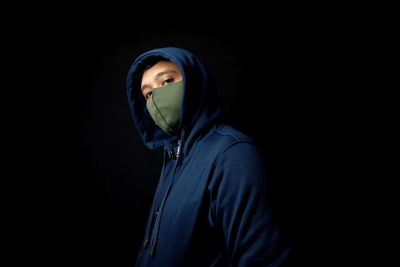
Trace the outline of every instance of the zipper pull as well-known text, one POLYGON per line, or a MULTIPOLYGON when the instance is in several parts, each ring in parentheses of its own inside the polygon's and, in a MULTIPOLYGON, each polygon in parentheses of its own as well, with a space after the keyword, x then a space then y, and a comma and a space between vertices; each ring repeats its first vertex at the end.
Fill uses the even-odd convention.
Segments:
POLYGON ((155 248, 153 246, 150 250, 150 253, 149 253, 151 257, 154 257, 155 248))

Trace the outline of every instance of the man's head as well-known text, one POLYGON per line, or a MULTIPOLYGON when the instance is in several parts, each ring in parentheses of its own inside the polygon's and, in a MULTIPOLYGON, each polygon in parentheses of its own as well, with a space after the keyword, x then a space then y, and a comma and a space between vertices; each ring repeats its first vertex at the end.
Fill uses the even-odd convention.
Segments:
POLYGON ((154 59, 152 63, 151 60, 146 66, 144 71, 142 75, 141 84, 141 90, 142 94, 145 98, 147 102, 148 101, 153 92, 154 89, 162 87, 182 81, 182 75, 180 70, 178 66, 173 62, 166 59, 154 59))
POLYGON ((156 125, 160 127, 166 134, 175 134, 177 133, 180 116, 183 92, 183 84, 181 71, 178 66, 174 62, 161 58, 151 58, 145 63, 145 67, 141 79, 141 92, 146 100, 146 106, 149 113, 156 125))
POLYGON ((217 91, 212 78, 201 60, 191 52, 181 48, 173 47, 163 47, 144 52, 135 59, 128 73, 127 82, 128 103, 137 128, 146 145, 152 149, 159 147, 176 136, 185 135, 188 141, 190 135, 194 136, 207 126, 213 124, 222 119, 222 110, 217 91), (167 125, 175 131, 170 134, 167 125))

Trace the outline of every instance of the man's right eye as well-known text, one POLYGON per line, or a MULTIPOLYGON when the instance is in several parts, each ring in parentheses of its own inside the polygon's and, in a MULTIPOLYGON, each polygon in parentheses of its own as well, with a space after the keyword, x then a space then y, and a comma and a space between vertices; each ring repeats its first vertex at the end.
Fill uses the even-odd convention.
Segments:
POLYGON ((145 98, 147 99, 151 96, 153 92, 151 91, 150 91, 146 93, 145 98))

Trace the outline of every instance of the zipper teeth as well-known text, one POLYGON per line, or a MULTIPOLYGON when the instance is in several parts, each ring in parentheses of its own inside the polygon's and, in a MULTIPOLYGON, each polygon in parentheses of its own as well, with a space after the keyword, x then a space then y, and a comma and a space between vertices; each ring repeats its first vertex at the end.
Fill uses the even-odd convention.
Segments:
MULTIPOLYGON (((152 212, 151 210, 150 224, 148 228, 146 230, 145 238, 143 242, 143 246, 144 248, 148 247, 149 239, 151 238, 150 236, 150 232, 153 232, 154 228, 153 230, 154 224, 152 223, 153 221, 153 214, 154 210, 157 210, 157 214, 158 212, 156 204, 158 203, 154 203, 154 206, 152 212)), ((165 163, 165 158, 166 156, 164 152, 163 155, 163 165, 161 173, 161 175, 160 179, 162 179, 164 175, 165 163)), ((161 187, 161 183, 159 186, 161 187)), ((159 184, 161 182, 160 180, 159 184)))
POLYGON ((176 152, 177 161, 180 155, 181 147, 181 140, 178 140, 177 153, 176 152))
POLYGON ((170 180, 165 193, 162 199, 159 207, 157 211, 158 211, 153 227, 152 232, 150 244, 150 251, 149 255, 153 257, 155 254, 155 249, 157 241, 158 236, 158 232, 160 224, 161 216, 162 211, 168 195, 173 183, 173 177, 174 177, 178 162, 180 157, 180 152, 177 156, 176 160, 172 174, 171 180, 170 180))
POLYGON ((153 226, 151 239, 150 242, 150 255, 152 258, 155 254, 155 249, 157 242, 158 236, 158 232, 160 223, 159 223, 164 205, 168 195, 173 183, 173 179, 180 159, 181 157, 181 152, 180 148, 182 144, 182 141, 184 137, 184 130, 182 133, 181 139, 178 140, 177 156, 172 175, 171 179, 167 187, 167 189, 161 202, 159 207, 157 216, 153 226))

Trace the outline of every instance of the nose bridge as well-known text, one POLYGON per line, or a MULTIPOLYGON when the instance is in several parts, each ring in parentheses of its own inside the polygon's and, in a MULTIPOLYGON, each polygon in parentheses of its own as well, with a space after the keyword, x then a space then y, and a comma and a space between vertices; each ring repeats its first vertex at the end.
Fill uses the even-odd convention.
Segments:
POLYGON ((158 81, 154 76, 153 72, 151 70, 147 70, 151 72, 148 73, 144 72, 141 81, 141 88, 144 85, 146 85, 146 88, 150 90, 153 90, 158 87, 157 86, 158 81))
POLYGON ((149 89, 151 90, 149 91, 154 91, 156 89, 162 87, 161 85, 156 82, 154 82, 149 89))

